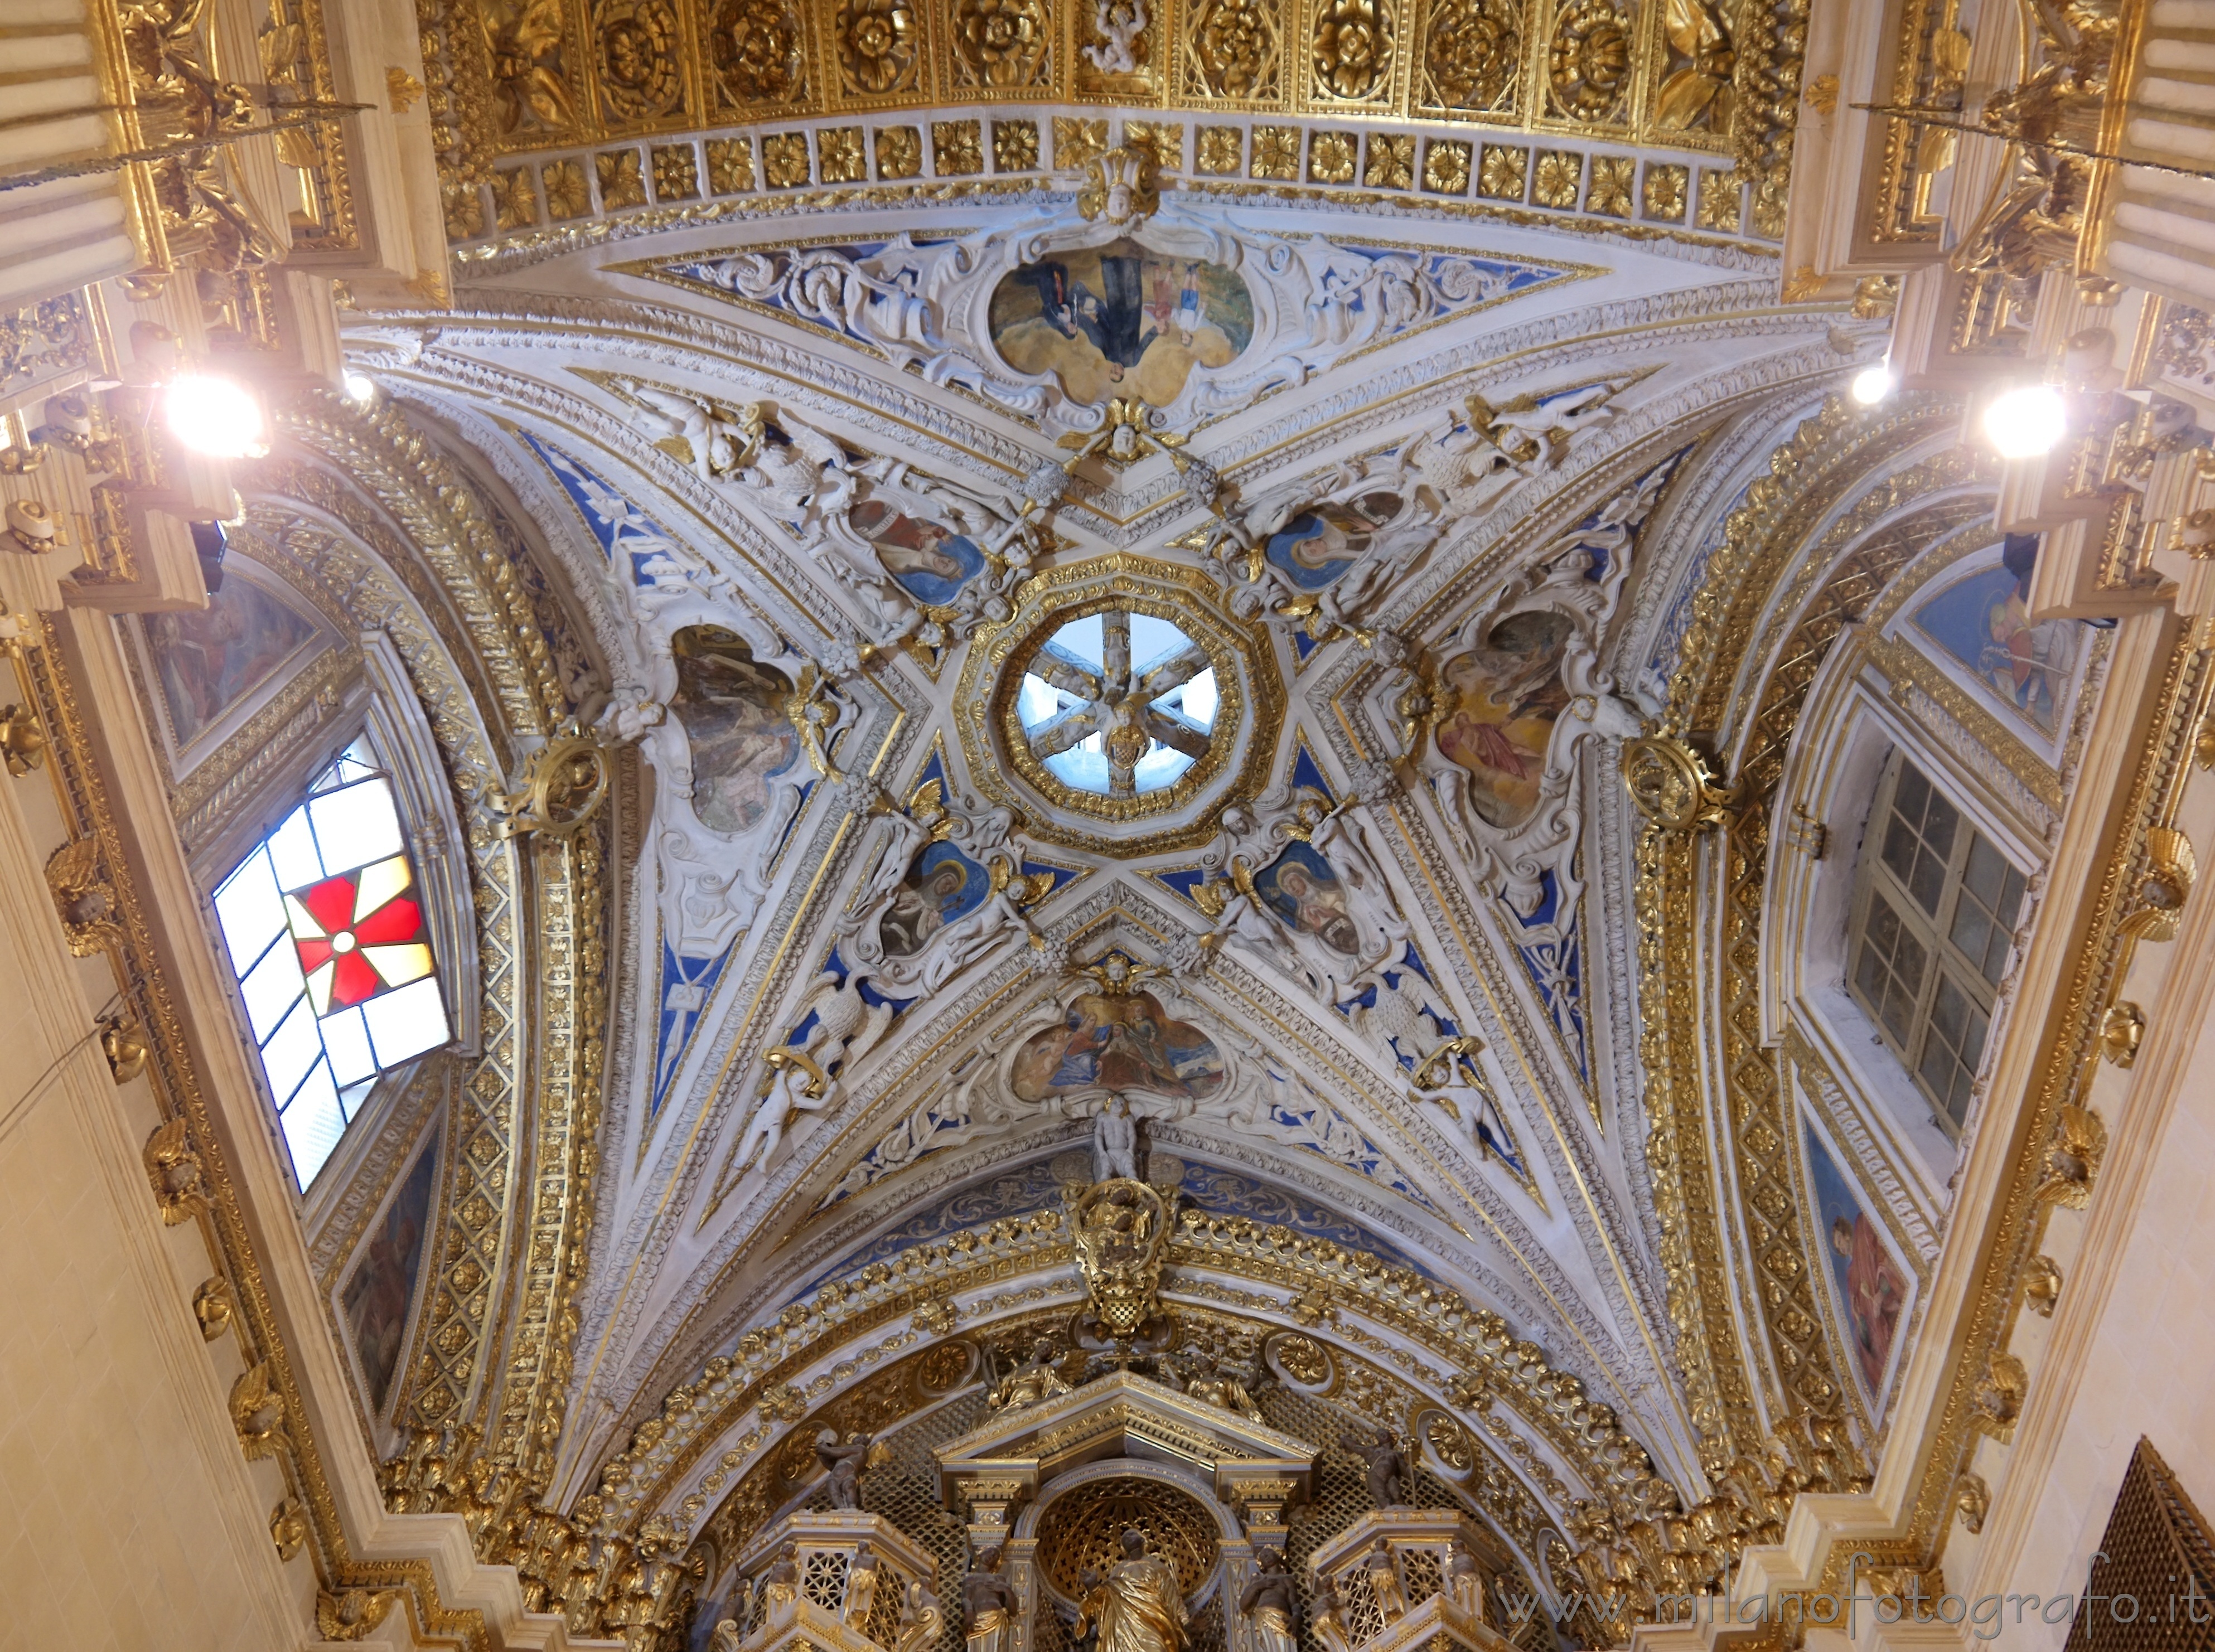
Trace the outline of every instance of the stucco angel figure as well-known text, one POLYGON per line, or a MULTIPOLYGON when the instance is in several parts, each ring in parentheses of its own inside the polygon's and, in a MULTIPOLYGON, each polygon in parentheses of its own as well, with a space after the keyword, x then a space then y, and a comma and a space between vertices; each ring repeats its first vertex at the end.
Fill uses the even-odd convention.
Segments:
POLYGON ((1009 836, 1012 817, 1005 809, 974 813, 948 804, 942 782, 934 778, 917 789, 906 809, 887 812, 861 896, 836 925, 842 952, 857 978, 867 978, 888 995, 909 998, 934 994, 1009 934, 1037 935, 1025 909, 1053 887, 1052 874, 1022 872, 1023 850, 1009 836))
POLYGON ((764 1170, 773 1167, 780 1157, 787 1130, 795 1113, 824 1111, 834 1105, 839 1096, 839 1079, 829 1069, 860 1056, 874 1045, 890 1025, 894 1013, 889 1004, 868 1005, 861 996, 856 978, 826 971, 818 977, 793 1013, 795 1026, 815 1018, 801 1042, 776 1046, 765 1055, 760 1096, 732 1162, 733 1170, 743 1170, 758 1161, 764 1170))
POLYGON ((1409 933, 1386 882, 1371 831, 1357 800, 1338 805, 1317 790, 1285 782, 1250 805, 1229 807, 1222 815, 1222 834, 1202 856, 1202 866, 1223 874, 1195 887, 1194 899, 1215 921, 1211 943, 1229 941, 1271 958, 1302 974, 1312 988, 1335 1004, 1353 996, 1403 957, 1409 933))

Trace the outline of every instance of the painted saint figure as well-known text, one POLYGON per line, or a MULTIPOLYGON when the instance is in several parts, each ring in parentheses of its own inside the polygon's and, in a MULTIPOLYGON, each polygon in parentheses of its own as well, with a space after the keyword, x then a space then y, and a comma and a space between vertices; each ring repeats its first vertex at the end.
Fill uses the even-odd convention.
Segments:
POLYGON ((1555 724, 1568 706, 1570 695, 1560 680, 1560 664, 1574 627, 1567 615, 1543 609, 1511 615, 1493 627, 1483 645, 1448 660, 1441 674, 1448 706, 1435 734, 1439 754, 1470 773, 1470 805, 1479 817, 1497 828, 1519 826, 1537 809, 1547 749, 1555 724))
POLYGON ((1857 1213, 1851 1220, 1841 1215, 1830 1228, 1832 1250, 1847 1263, 1844 1286, 1854 1355, 1872 1394, 1880 1392, 1896 1335, 1905 1295, 1904 1282, 1867 1216, 1857 1213))

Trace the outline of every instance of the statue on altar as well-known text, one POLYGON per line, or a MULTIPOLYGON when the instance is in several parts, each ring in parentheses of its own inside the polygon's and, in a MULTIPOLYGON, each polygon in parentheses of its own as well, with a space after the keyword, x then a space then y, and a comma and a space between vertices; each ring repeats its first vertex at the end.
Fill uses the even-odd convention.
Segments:
POLYGON ((1385 1537, 1377 1537, 1365 1563, 1371 1595, 1387 1623, 1396 1621, 1406 1614, 1407 1604, 1392 1551, 1385 1537))
POLYGON ((1317 1578, 1315 1587, 1311 1625, 1316 1640, 1329 1652, 1347 1652, 1348 1643, 1343 1619, 1343 1606, 1334 1581, 1327 1576, 1317 1578))
POLYGON ((1281 1551, 1266 1546, 1256 1556, 1257 1569, 1242 1594, 1238 1604, 1249 1625, 1255 1652, 1297 1652, 1297 1578, 1286 1569, 1281 1551))
POLYGON ((1015 1600, 1010 1583, 999 1574, 1000 1550, 992 1547, 977 1556, 972 1570, 961 1580, 967 1652, 1010 1652, 1015 1600))
POLYGON ((819 1433, 814 1445, 818 1459, 829 1475, 826 1487, 833 1509, 855 1512, 861 1509, 860 1489, 863 1470, 880 1467, 891 1459, 890 1447, 874 1443, 872 1435, 856 1435, 842 1445, 834 1429, 826 1427, 819 1433))
POLYGON ((880 1578, 877 1562, 869 1545, 865 1539, 859 1544, 850 1564, 843 1615, 848 1622, 866 1628, 874 1606, 874 1596, 880 1578))
POLYGON ((1175 1567, 1169 1559, 1147 1553, 1145 1536, 1135 1528, 1126 1528, 1120 1538, 1124 1557, 1111 1567, 1097 1594, 1098 1652, 1182 1652, 1186 1637, 1185 1605, 1175 1567))
POLYGON ((1092 1155, 1095 1184, 1116 1179, 1137 1179, 1136 1156, 1137 1126, 1131 1116, 1127 1099, 1117 1095, 1095 1117, 1092 1155))
POLYGON ((1458 1537, 1451 1539, 1444 1568, 1445 1594, 1454 1606, 1473 1618, 1482 1619, 1484 1606, 1484 1586, 1479 1563, 1463 1539, 1458 1537))
POLYGON ((1378 1424, 1369 1440, 1352 1433, 1341 1434, 1340 1446, 1364 1461, 1366 1470, 1367 1490, 1375 1507, 1383 1508, 1408 1506, 1406 1490, 1409 1476, 1407 1460, 1390 1429, 1378 1424))
POLYGON ((1055 1369, 1057 1352, 1052 1341, 1041 1337, 1035 1342, 1028 1358, 1009 1373, 989 1396, 988 1404, 994 1411, 1016 1410, 1071 1392, 1070 1386, 1055 1369))
POLYGON ((1188 1358, 1183 1392, 1200 1403, 1261 1423, 1266 1421, 1240 1373, 1225 1366, 1206 1354, 1196 1354, 1188 1358))

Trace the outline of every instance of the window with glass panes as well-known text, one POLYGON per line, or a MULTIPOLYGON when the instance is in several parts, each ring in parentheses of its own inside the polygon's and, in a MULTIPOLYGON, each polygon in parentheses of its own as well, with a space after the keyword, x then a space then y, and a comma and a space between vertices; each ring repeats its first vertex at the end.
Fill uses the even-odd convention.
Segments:
POLYGON ((1949 1130, 1959 1132, 1984 1052, 1996 990, 2004 971, 2022 900, 2026 879, 1912 762, 1895 752, 1881 785, 1863 854, 1856 916, 1849 953, 1849 987, 1949 1130))
POLYGON ((298 1181, 304 1190, 312 1182, 383 1072, 447 1042, 450 1034, 426 923, 390 780, 359 741, 311 785, 308 797, 218 887, 214 898, 218 920, 298 1181))

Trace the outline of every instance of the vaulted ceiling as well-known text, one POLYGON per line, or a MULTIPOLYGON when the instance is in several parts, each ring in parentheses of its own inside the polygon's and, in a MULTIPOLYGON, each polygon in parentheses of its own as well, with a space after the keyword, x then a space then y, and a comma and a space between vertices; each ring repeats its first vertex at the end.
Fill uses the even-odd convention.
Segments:
MULTIPOLYGON (((1149 1176, 1185 1189, 1194 1250, 1322 1257, 1353 1291, 1470 1304, 1466 1335, 1511 1349, 1530 1391, 1488 1445, 1557 1529, 1579 1498, 1700 1497, 1718 1442, 1686 1395, 1641 1092, 1630 811, 1615 772, 1619 742, 1661 710, 1723 513, 1862 345, 1851 320, 1778 303, 1775 250, 1789 132, 1764 89, 1796 79, 1795 48, 1758 9, 1388 4, 1043 7, 635 3, 574 17, 548 3, 438 12, 426 34, 457 277, 349 313, 347 352, 565 571, 604 673, 578 686, 585 719, 634 750, 617 775, 626 838, 608 983, 617 1006, 589 1253, 574 1299, 574 1376, 548 1496, 605 1495, 627 1520, 710 1506, 771 1415, 709 1403, 785 1331, 882 1295, 899 1257, 997 1261, 968 1282, 1048 1274, 1022 1222, 1091 1177, 1095 1115, 1124 1108, 1144 1121, 1149 1176)), ((1071 1278, 970 1300, 963 1313, 1036 1312, 1071 1278)), ((1377 1343, 1377 1357, 1442 1383, 1412 1335, 1377 1343)), ((1279 1299, 1195 1282, 1193 1291, 1267 1319, 1279 1299)))

